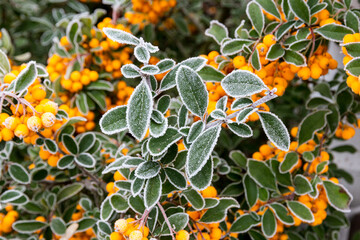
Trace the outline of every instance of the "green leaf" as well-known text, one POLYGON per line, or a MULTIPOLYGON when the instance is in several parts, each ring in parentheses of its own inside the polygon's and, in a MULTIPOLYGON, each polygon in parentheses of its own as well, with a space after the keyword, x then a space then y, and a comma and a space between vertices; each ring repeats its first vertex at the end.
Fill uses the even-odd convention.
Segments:
POLYGON ((192 206, 195 210, 200 210, 204 208, 205 204, 204 198, 202 196, 199 192, 193 189, 188 189, 184 191, 183 190, 182 194, 186 199, 192 206))
POLYGON ((290 225, 294 224, 294 220, 292 216, 289 213, 286 207, 279 203, 275 202, 268 206, 274 211, 274 212, 276 216, 283 224, 290 225))
POLYGON ((57 203, 59 203, 74 196, 80 192, 83 189, 84 185, 80 183, 75 183, 68 185, 60 189, 58 193, 57 194, 57 203))
POLYGON ((316 131, 318 131, 322 129, 326 124, 326 115, 330 113, 329 112, 328 110, 321 110, 314 112, 306 116, 300 124, 299 130, 298 132, 299 146, 308 141, 312 139, 316 131))
POLYGON ((163 73, 170 70, 171 69, 175 66, 175 61, 171 59, 166 58, 168 59, 163 59, 156 64, 156 65, 159 69, 159 73, 163 73))
POLYGON ((187 157, 186 166, 187 174, 189 177, 193 177, 195 175, 203 168, 210 156, 212 151, 216 144, 221 130, 221 126, 219 125, 208 129, 199 135, 199 136, 193 143, 190 147, 187 157))
POLYGON ((143 163, 142 163, 136 168, 135 172, 135 176, 141 179, 149 179, 155 177, 160 171, 161 167, 159 163, 152 161, 147 161, 143 163))
POLYGON ((297 174, 294 179, 295 193, 298 195, 303 195, 312 192, 313 190, 312 186, 308 179, 302 175, 298 174, 297 174))
POLYGON ((271 61, 274 61, 284 56, 285 52, 284 48, 278 43, 274 44, 269 48, 269 49, 267 53, 266 58, 267 59, 271 61))
POLYGON ((24 90, 28 88, 35 80, 37 76, 37 71, 36 64, 34 61, 30 61, 27 65, 25 69, 23 69, 14 81, 15 83, 14 93, 19 93, 24 90))
POLYGON ((271 190, 275 190, 277 189, 275 176, 274 175, 270 168, 269 168, 265 162, 251 159, 249 159, 248 162, 248 173, 251 178, 258 184, 263 187, 271 190))
POLYGON ((135 196, 130 196, 128 200, 129 205, 131 208, 131 209, 140 214, 143 214, 144 210, 145 212, 145 207, 143 199, 139 196, 133 197, 135 196))
MULTIPOLYGON (((315 29, 315 33, 319 34, 320 35, 326 39, 332 41, 338 42, 342 42, 343 39, 346 34, 352 34, 354 33, 352 29, 345 26, 340 25, 332 23, 333 24, 327 24, 319 28, 315 29)), ((292 0, 294 1, 296 0, 292 0)))
MULTIPOLYGON (((292 64, 299 67, 306 66, 306 60, 304 56, 302 54, 295 51, 289 50, 285 50, 285 53, 283 57, 286 62, 290 64, 292 64)), ((300 1, 302 0, 298 0, 300 1)))
POLYGON ((253 205, 254 206, 258 199, 259 194, 257 185, 256 184, 256 183, 249 175, 245 174, 245 175, 243 178, 243 183, 245 192, 245 196, 247 203, 250 209, 253 205))
POLYGON ((190 183, 191 186, 197 190, 203 190, 209 186, 210 186, 213 176, 213 162, 210 157, 206 162, 202 169, 197 173, 193 176, 188 179, 190 183))
POLYGON ((337 210, 343 212, 350 212, 349 206, 353 198, 351 194, 349 193, 347 189, 340 184, 336 184, 331 181, 325 180, 324 179, 323 184, 328 200, 329 204, 337 210))
POLYGON ((285 173, 281 173, 280 170, 280 163, 279 161, 275 159, 271 159, 270 162, 271 168, 273 172, 275 175, 276 179, 278 183, 278 184, 288 187, 286 186, 290 186, 294 185, 292 183, 291 176, 289 172, 285 173))
POLYGON ((65 169, 70 167, 73 163, 75 159, 75 156, 71 155, 66 155, 59 159, 59 161, 57 163, 57 167, 60 169, 65 169))
POLYGON ((200 221, 200 222, 209 223, 220 222, 224 220, 226 216, 227 210, 230 208, 238 208, 239 206, 238 202, 235 199, 231 198, 222 198, 219 200, 219 204, 217 205, 213 208, 208 209, 201 218, 200 221))
POLYGON ((110 198, 110 203, 112 207, 116 212, 121 213, 126 212, 128 210, 129 206, 127 201, 124 197, 119 194, 112 194, 110 198))
POLYGON ((267 88, 263 82, 257 75, 245 70, 236 70, 227 75, 222 81, 221 84, 222 87, 227 94, 232 97, 244 97, 252 95, 260 92, 267 89, 267 88))
POLYGON ((91 90, 102 90, 112 92, 114 89, 113 85, 109 82, 105 80, 98 80, 94 82, 92 82, 86 86, 86 89, 91 90))
POLYGON ((29 184, 30 182, 30 176, 26 169, 21 165, 17 163, 12 163, 9 168, 9 173, 12 179, 21 184, 29 184))
POLYGON ((300 202, 296 201, 287 201, 287 205, 292 214, 293 214, 298 218, 304 222, 309 223, 311 223, 315 221, 314 216, 310 209, 307 206, 300 202))
POLYGON ((78 225, 77 232, 82 232, 94 226, 97 221, 97 220, 93 218, 86 217, 84 218, 83 218, 78 221, 77 222, 78 225))
POLYGON ((225 76, 222 72, 216 69, 212 66, 208 65, 205 65, 198 73, 199 75, 203 81, 216 82, 221 82, 221 81, 225 76))
POLYGON ((276 18, 281 19, 281 16, 277 7, 275 3, 276 2, 274 2, 270 0, 255 0, 264 10, 272 15, 274 15, 276 18))
POLYGON ((353 59, 346 64, 344 70, 348 71, 350 74, 356 77, 358 77, 360 74, 360 58, 355 58, 353 59))
POLYGON ((231 123, 227 123, 227 125, 232 132, 238 136, 244 138, 248 138, 252 136, 253 135, 253 131, 252 130, 247 124, 243 123, 229 122, 231 123))
POLYGON ((44 228, 48 225, 46 222, 37 221, 33 220, 22 220, 20 221, 15 221, 17 222, 13 223, 12 228, 16 231, 20 233, 32 233, 38 230, 40 230, 44 228))
POLYGON ((159 70, 157 66, 155 65, 146 65, 141 68, 141 72, 144 74, 150 75, 154 75, 159 73, 159 70))
POLYGON ((196 139, 203 131, 205 127, 205 126, 204 122, 200 121, 196 121, 198 122, 193 123, 190 128, 189 133, 187 137, 187 142, 190 143, 191 143, 196 140, 196 139))
POLYGON ((136 78, 140 76, 140 72, 141 70, 136 65, 132 64, 126 64, 121 67, 121 72, 125 78, 136 78))
POLYGON ((346 26, 351 28, 355 33, 358 33, 359 31, 359 17, 352 11, 350 10, 346 12, 345 17, 345 24, 346 26))
POLYGON ((129 131, 137 140, 142 140, 145 136, 150 122, 151 112, 152 114, 153 99, 149 87, 144 80, 135 88, 135 89, 128 102, 126 113, 126 120, 128 125, 129 131))
POLYGON ((310 44, 311 40, 307 39, 301 39, 303 40, 296 41, 290 44, 289 48, 294 51, 299 52, 305 50, 308 46, 310 44))
POLYGON ((10 72, 11 70, 10 62, 9 61, 6 54, 1 50, 0 51, 0 70, 3 74, 4 75, 10 72))
POLYGON ((285 173, 290 172, 293 168, 298 162, 299 158, 297 153, 295 152, 288 152, 285 156, 284 160, 280 163, 280 167, 279 169, 281 173, 285 173))
POLYGON ((90 132, 91 133, 86 133, 82 135, 79 141, 79 152, 86 152, 94 145, 95 141, 95 134, 90 132))
POLYGON ((252 40, 244 39, 235 39, 227 41, 221 45, 221 50, 220 50, 223 55, 227 56, 236 54, 242 51, 244 47, 249 45, 254 42, 252 40))
POLYGON ((260 70, 262 66, 261 65, 260 59, 259 52, 257 48, 255 48, 255 50, 251 56, 251 64, 254 68, 256 70, 260 70))
POLYGON ((0 202, 2 203, 6 203, 14 201, 24 196, 25 195, 21 192, 16 190, 7 190, 3 192, 0 196, 0 202))
POLYGON ((180 171, 174 168, 166 167, 168 168, 164 168, 164 170, 168 180, 170 181, 170 183, 176 187, 181 190, 185 189, 187 184, 185 177, 180 171))
POLYGON ((194 57, 185 60, 176 65, 170 72, 166 74, 164 78, 162 80, 160 85, 160 89, 163 91, 167 90, 176 86, 176 76, 177 72, 180 67, 181 66, 185 66, 190 67, 193 71, 198 71, 204 67, 207 61, 207 59, 200 57, 194 57))
POLYGON ((178 91, 181 98, 187 109, 191 111, 194 114, 202 118, 207 109, 208 103, 208 93, 205 85, 199 75, 195 71, 190 68, 186 66, 180 66, 176 74, 176 82, 178 91))
MULTIPOLYGON (((187 213, 183 213, 179 212, 181 213, 176 213, 168 217, 168 220, 173 229, 177 232, 185 228, 187 225, 189 221, 189 216, 187 213)), ((162 236, 166 236, 171 235, 169 228, 166 222, 164 220, 162 227, 161 234, 162 236)))
POLYGON ((307 24, 311 23, 310 22, 310 9, 306 2, 303 0, 288 0, 289 6, 291 9, 291 10, 295 15, 297 17, 302 21, 307 24))
POLYGON ((286 127, 282 121, 274 114, 269 112, 265 112, 259 111, 257 112, 260 118, 261 123, 266 135, 271 142, 278 148, 284 151, 288 151, 288 150, 290 146, 290 137, 286 127))
POLYGON ((267 238, 270 238, 274 236, 276 232, 277 226, 276 218, 275 217, 272 211, 268 208, 265 212, 262 217, 262 220, 261 229, 264 234, 267 238))
POLYGON ((144 192, 144 202, 147 209, 151 209, 159 200, 161 195, 162 189, 162 182, 159 174, 156 176, 148 180, 147 181, 144 192))
POLYGON ((114 41, 119 43, 133 45, 137 45, 140 43, 139 39, 138 39, 130 33, 126 32, 122 30, 111 28, 103 28, 103 32, 107 35, 107 37, 114 41))
POLYGON ((251 2, 247 4, 246 13, 252 24, 252 25, 255 29, 260 36, 264 28, 265 22, 264 16, 260 6, 258 3, 251 1, 253 2, 251 2))
POLYGON ((247 232, 254 226, 258 225, 260 221, 256 221, 251 215, 247 214, 243 214, 236 219, 231 226, 229 232, 234 233, 243 233, 247 232))
POLYGON ((79 150, 78 144, 76 142, 72 136, 68 134, 63 134, 62 137, 62 141, 64 145, 64 146, 69 153, 74 155, 78 154, 79 150))
POLYGON ((93 168, 95 166, 96 162, 96 161, 92 155, 88 153, 82 153, 75 157, 75 162, 79 165, 86 168, 93 168))
POLYGON ((248 108, 244 108, 244 109, 239 111, 236 118, 237 123, 245 123, 250 115, 258 110, 257 108, 249 107, 248 108))
POLYGON ((346 49, 348 55, 354 58, 360 57, 360 43, 358 42, 354 42, 356 43, 348 43, 343 45, 346 49))
POLYGON ((114 212, 113 209, 112 205, 110 203, 110 197, 107 197, 102 203, 100 207, 100 216, 101 220, 105 221, 109 220, 113 212, 114 212))
POLYGON ((150 59, 150 53, 147 49, 147 48, 141 45, 139 45, 134 48, 134 55, 136 58, 138 60, 143 63, 148 63, 150 59))
POLYGON ((220 45, 223 40, 227 38, 228 38, 228 30, 225 25, 216 20, 212 20, 210 23, 210 27, 205 31, 205 35, 211 37, 220 45))
POLYGON ((56 217, 51 220, 50 227, 53 233, 55 233, 57 235, 61 235, 65 234, 66 230, 66 226, 64 220, 62 218, 56 217))
POLYGON ((169 127, 166 131, 165 134, 159 137, 155 138, 151 138, 148 142, 148 148, 150 153, 154 156, 158 156, 162 154, 174 143, 181 139, 182 135, 174 128, 169 127))
POLYGON ((54 154, 57 154, 55 153, 59 150, 58 149, 57 145, 55 141, 50 139, 45 139, 45 143, 46 149, 50 152, 54 154))
POLYGON ((247 160, 246 156, 240 151, 238 150, 234 150, 229 153, 229 157, 236 165, 241 167, 244 168, 245 168, 247 164, 247 160))

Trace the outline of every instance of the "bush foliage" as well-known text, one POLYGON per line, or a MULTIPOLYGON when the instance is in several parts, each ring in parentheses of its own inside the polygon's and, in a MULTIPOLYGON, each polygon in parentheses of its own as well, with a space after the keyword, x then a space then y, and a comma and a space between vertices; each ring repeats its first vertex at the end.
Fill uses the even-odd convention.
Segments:
POLYGON ((178 240, 263 239, 339 239, 339 230, 349 225, 344 213, 350 212, 351 194, 339 181, 340 177, 351 184, 352 176, 334 164, 334 152, 354 152, 356 148, 346 143, 334 148, 330 147, 333 140, 344 141, 351 139, 360 125, 357 115, 360 111, 360 39, 359 26, 360 10, 351 8, 351 0, 295 0, 211 1, 141 0, 65 1, 61 0, 31 1, 13 0, 0 4, 3 18, 0 42, 0 165, 0 239, 100 239, 121 240, 174 239, 178 240), (328 51, 329 45, 342 47, 344 66, 340 67, 328 51))

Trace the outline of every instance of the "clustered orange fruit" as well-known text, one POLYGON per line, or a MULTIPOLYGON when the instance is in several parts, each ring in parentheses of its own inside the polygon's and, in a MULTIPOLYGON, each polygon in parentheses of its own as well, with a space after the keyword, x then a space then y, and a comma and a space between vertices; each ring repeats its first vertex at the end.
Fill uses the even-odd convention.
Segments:
MULTIPOLYGON (((124 16, 130 24, 134 25, 138 24, 140 29, 143 29, 146 24, 150 23, 157 24, 160 20, 160 19, 164 17, 166 13, 176 6, 176 0, 155 0, 151 1, 147 0, 132 0, 132 6, 133 12, 126 12, 124 16)), ((166 25, 174 25, 169 23, 166 25)), ((170 21, 172 20, 167 20, 170 21)))
POLYGON ((90 71, 87 67, 80 72, 78 71, 73 71, 70 75, 70 79, 61 79, 61 84, 63 88, 71 92, 77 92, 83 89, 83 87, 89 85, 90 83, 98 80, 99 74, 95 71, 90 71))
MULTIPOLYGON (((360 76, 354 76, 347 72, 348 77, 347 78, 347 84, 355 94, 360 94, 360 76)), ((354 34, 348 34, 344 36, 343 40, 343 44, 354 43, 359 43, 360 41, 360 33, 356 33, 354 34)), ((353 57, 349 55, 345 47, 342 47, 342 51, 345 55, 345 57, 343 59, 343 64, 345 65, 353 59, 353 57)))
MULTIPOLYGON (((335 136, 342 139, 347 140, 351 139, 355 134, 355 127, 357 126, 352 126, 348 124, 344 124, 340 122, 338 128, 336 129, 335 136)), ((360 127, 360 119, 358 119, 358 126, 356 127, 360 127)))
POLYGON ((140 226, 138 222, 133 218, 122 219, 124 218, 117 220, 114 225, 115 232, 112 232, 110 236, 110 240, 123 240, 127 239, 132 240, 146 240, 148 239, 149 231, 148 227, 144 226, 140 226))
POLYGON ((107 182, 106 189, 108 193, 108 197, 109 196, 115 193, 119 190, 115 185, 115 182, 118 181, 126 180, 126 178, 118 171, 116 171, 113 176, 114 180, 114 182, 110 181, 108 184, 107 182))
POLYGON ((6 213, 0 213, 0 235, 1 237, 3 233, 7 234, 12 232, 13 231, 12 226, 13 223, 18 219, 19 215, 17 211, 13 210, 13 209, 12 205, 7 205, 5 208, 6 213))

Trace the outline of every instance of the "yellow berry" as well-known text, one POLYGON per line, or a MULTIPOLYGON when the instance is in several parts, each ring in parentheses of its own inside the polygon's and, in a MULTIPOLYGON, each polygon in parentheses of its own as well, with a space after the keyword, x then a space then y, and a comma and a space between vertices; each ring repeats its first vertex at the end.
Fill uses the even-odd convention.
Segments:
POLYGON ((110 235, 110 240, 120 240, 124 239, 122 235, 120 233, 116 232, 112 232, 110 235))
POLYGON ((128 222, 124 219, 118 219, 115 223, 115 230, 116 230, 121 233, 125 233, 126 229, 127 231, 128 226, 128 222))
POLYGON ((92 81, 96 81, 98 79, 99 75, 96 71, 91 71, 89 75, 90 80, 92 81))
POLYGON ((6 118, 4 122, 3 123, 4 126, 8 129, 14 131, 17 126, 19 122, 20 121, 16 118, 12 116, 7 118, 6 118))
POLYGON ((143 236, 142 232, 138 230, 135 230, 131 232, 129 236, 129 240, 142 240, 143 236))
POLYGON ((42 125, 41 119, 40 118, 36 116, 34 116, 30 117, 27 121, 27 127, 32 131, 37 132, 41 129, 42 125))
POLYGON ((263 42, 266 46, 270 47, 272 45, 276 43, 276 39, 274 35, 273 34, 269 34, 265 36, 263 40, 263 42))
POLYGON ((16 128, 14 132, 15 136, 16 136, 22 139, 23 138, 27 136, 28 136, 29 132, 29 130, 25 124, 19 124, 16 128))
POLYGON ((53 113, 49 112, 46 112, 42 114, 41 119, 42 123, 44 127, 50 127, 54 125, 55 121, 55 115, 53 113))
POLYGON ((80 81, 81 75, 79 71, 73 71, 70 76, 70 79, 74 81, 80 81))
POLYGON ((58 109, 58 104, 52 101, 48 101, 44 104, 43 105, 43 112, 49 112, 55 115, 57 113, 58 109))
POLYGON ((189 234, 186 230, 179 230, 181 231, 177 232, 176 236, 176 240, 189 240, 190 235, 189 234))
POLYGON ((5 128, 4 127, 1 131, 2 139, 5 141, 9 141, 13 139, 14 135, 13 131, 9 129, 5 128))
POLYGON ((214 188, 216 187, 210 186, 208 187, 202 191, 201 192, 202 196, 205 198, 213 198, 217 196, 217 190, 214 188))
POLYGON ((16 75, 13 73, 9 73, 5 75, 4 78, 4 83, 9 84, 15 79, 16 79, 16 75))

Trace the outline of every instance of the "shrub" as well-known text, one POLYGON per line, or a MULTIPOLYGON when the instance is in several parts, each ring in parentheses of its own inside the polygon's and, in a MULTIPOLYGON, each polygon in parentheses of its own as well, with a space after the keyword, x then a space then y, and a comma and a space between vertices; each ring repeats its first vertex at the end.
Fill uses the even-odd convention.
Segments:
MULTIPOLYGON (((237 1, 221 5, 225 10, 217 9, 218 2, 203 3, 196 1, 155 0, 151 1, 104 1, 112 10, 110 19, 105 10, 95 8, 102 3, 93 0, 88 6, 74 0, 52 9, 54 33, 49 29, 40 31, 42 45, 52 42, 46 66, 40 63, 43 57, 20 64, 24 59, 17 56, 16 29, 2 29, 0 59, 1 90, 0 135, 1 192, 0 197, 0 239, 102 239, 119 240, 174 239, 178 240, 261 239, 339 239, 339 229, 348 225, 344 212, 349 212, 352 196, 339 181, 340 177, 351 183, 352 177, 334 163, 334 151, 354 152, 355 148, 348 144, 333 148, 329 145, 335 139, 344 141, 353 137, 360 123, 356 115, 359 111, 360 74, 359 70, 360 54, 359 11, 350 7, 352 2, 288 0, 277 2, 269 0, 256 0, 246 3, 246 18, 234 28, 234 22, 239 22, 236 10, 230 11, 237 1), (338 69, 338 63, 328 52, 329 43, 339 44, 344 54, 344 69, 338 69), (229 24, 229 29, 218 20, 208 20, 216 16, 229 24), (325 79, 331 69, 335 74, 331 81, 325 79), (193 54, 203 48, 206 54, 193 54), (78 12, 62 15, 66 11, 78 12)), ((35 21, 49 26, 49 15, 39 13, 35 21)), ((33 53, 37 43, 33 41, 27 49, 33 53)), ((40 8, 54 7, 50 3, 40 8)))

